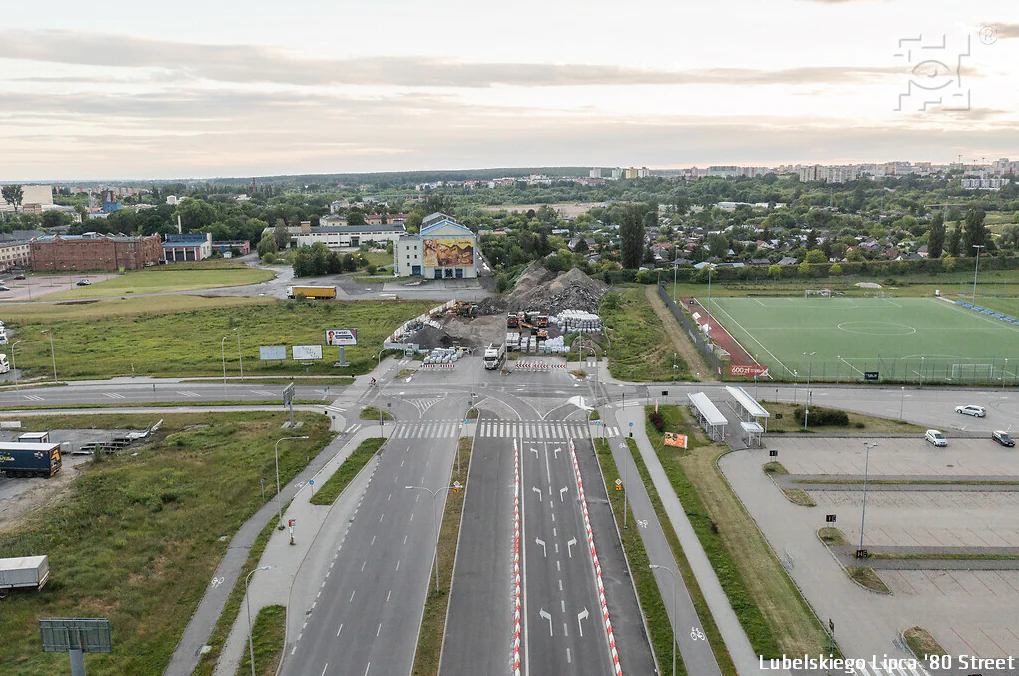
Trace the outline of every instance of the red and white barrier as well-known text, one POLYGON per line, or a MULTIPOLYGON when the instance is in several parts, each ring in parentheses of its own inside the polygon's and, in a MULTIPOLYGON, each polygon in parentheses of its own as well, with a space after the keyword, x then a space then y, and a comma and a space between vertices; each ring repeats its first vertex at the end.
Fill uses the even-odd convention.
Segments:
POLYGON ((521 646, 521 583, 520 560, 520 487, 519 450, 516 440, 514 440, 514 505, 513 509, 514 529, 513 581, 514 585, 514 628, 513 651, 513 676, 520 676, 521 670, 520 650, 521 646))
POLYGON ((419 368, 422 369, 451 369, 456 367, 455 363, 438 363, 436 364, 421 364, 419 368))
POLYGON ((525 362, 517 361, 514 368, 518 370, 541 371, 546 371, 552 369, 566 369, 568 364, 562 363, 547 363, 542 361, 530 362, 525 362))
POLYGON ((593 538, 593 530, 591 525, 573 438, 569 442, 569 446, 579 493, 589 549, 594 567, 599 598, 604 625, 608 640, 610 654, 613 664, 614 673, 618 676, 622 676, 622 669, 617 650, 605 595, 601 569, 593 538))

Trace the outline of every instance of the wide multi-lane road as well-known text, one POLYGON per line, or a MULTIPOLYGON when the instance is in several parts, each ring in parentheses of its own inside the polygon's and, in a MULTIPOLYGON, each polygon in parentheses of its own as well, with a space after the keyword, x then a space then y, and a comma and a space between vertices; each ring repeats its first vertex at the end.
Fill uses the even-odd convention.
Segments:
POLYGON ((283 673, 295 676, 355 675, 360 676, 409 674, 413 662, 419 625, 430 578, 434 532, 433 515, 441 518, 454 452, 460 434, 465 397, 451 396, 432 400, 418 420, 398 424, 389 439, 344 540, 328 570, 315 606, 297 636, 288 636, 283 673), (406 486, 422 487, 439 491, 435 501, 427 491, 406 486))

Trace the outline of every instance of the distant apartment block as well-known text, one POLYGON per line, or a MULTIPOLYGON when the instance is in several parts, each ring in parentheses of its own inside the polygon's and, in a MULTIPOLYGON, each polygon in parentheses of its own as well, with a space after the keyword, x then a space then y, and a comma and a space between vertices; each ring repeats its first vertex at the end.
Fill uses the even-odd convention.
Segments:
POLYGON ((1007 178, 963 178, 961 181, 961 187, 965 189, 988 190, 994 191, 999 190, 1011 181, 1007 178))
POLYGON ((67 272, 72 271, 103 271, 134 270, 158 263, 162 258, 160 238, 155 236, 128 237, 94 233, 86 233, 82 235, 48 235, 37 237, 30 242, 30 258, 32 270, 41 271, 67 272))
MULTIPOLYGON (((46 185, 22 185, 23 194, 22 205, 22 210, 26 213, 42 214, 43 207, 53 205, 52 186, 46 185)), ((14 212, 14 206, 0 198, 0 212, 14 212)))

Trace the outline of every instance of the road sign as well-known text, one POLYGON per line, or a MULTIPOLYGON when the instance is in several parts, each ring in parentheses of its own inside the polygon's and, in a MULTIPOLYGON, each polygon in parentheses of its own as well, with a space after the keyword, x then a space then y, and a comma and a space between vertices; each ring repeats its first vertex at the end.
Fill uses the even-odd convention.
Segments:
POLYGON ((462 486, 461 484, 458 480, 453 482, 453 488, 454 492, 459 492, 462 486))
POLYGON ((292 383, 283 388, 282 394, 284 407, 292 404, 294 397, 295 389, 295 385, 292 383))
POLYGON ((869 553, 867 549, 857 549, 855 552, 855 558, 860 559, 864 559, 869 557, 869 553))
POLYGON ((594 422, 596 422, 596 427, 600 426, 601 425, 601 421, 599 420, 598 420, 594 422))
POLYGON ((313 486, 315 482, 314 481, 313 479, 309 479, 309 485, 313 486))
POLYGON ((634 424, 632 423, 634 422, 629 422, 628 425, 632 428, 634 424))
POLYGON ((669 395, 669 391, 667 390, 662 390, 662 395, 663 397, 667 397, 669 395))
POLYGON ((112 653, 112 647, 110 623, 108 619, 40 619, 39 622, 43 648, 43 652, 62 652, 79 651, 93 653, 112 653))
POLYGON ((830 514, 826 515, 826 522, 829 523, 835 523, 836 521, 836 515, 834 514, 830 514))
POLYGON ((619 477, 615 480, 615 484, 618 486, 622 485, 622 481, 619 477))
POLYGON ((778 455, 778 450, 774 449, 770 450, 769 451, 769 456, 772 457, 777 457, 778 455))
POLYGON ((288 522, 289 527, 294 527, 296 523, 296 519, 289 519, 288 522))
POLYGON ((864 372, 864 380, 875 381, 879 379, 879 372, 875 371, 864 372))

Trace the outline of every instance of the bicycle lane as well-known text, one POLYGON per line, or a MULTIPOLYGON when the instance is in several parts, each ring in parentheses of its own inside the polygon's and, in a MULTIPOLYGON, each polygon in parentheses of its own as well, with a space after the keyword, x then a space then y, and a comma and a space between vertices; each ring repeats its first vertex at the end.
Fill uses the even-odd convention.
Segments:
MULTIPOLYGON (((708 676, 721 674, 713 652, 708 642, 703 639, 702 623, 698 617, 688 590, 679 574, 678 566, 660 523, 625 440, 625 435, 629 427, 619 426, 622 436, 616 437, 606 437, 621 477, 625 476, 624 486, 635 523, 631 522, 629 527, 637 528, 651 564, 664 566, 673 571, 676 577, 661 569, 655 570, 656 581, 678 640, 680 655, 688 673, 708 676), (677 586, 673 590, 673 578, 677 586)), ((616 425, 615 411, 605 408, 602 413, 603 424, 616 425)), ((663 673, 669 671, 669 664, 659 664, 663 673)))

